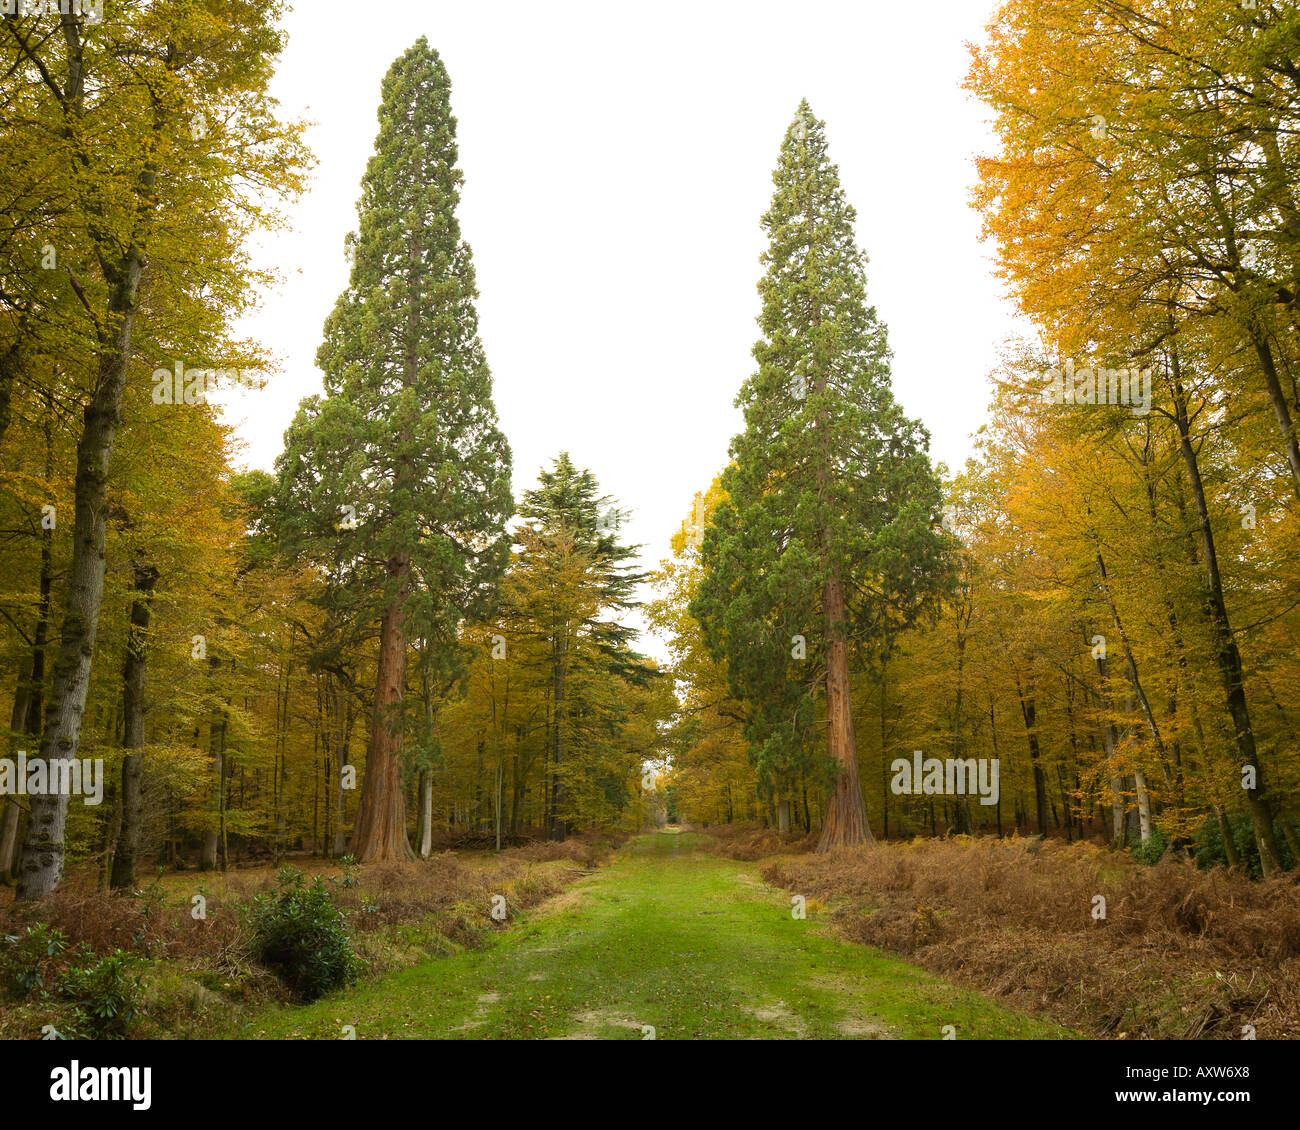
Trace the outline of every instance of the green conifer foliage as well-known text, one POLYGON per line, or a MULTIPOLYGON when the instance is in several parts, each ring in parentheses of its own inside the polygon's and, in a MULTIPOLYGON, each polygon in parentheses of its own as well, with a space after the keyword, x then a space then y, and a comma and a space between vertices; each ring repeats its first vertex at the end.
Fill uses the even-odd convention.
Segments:
POLYGON ((731 444, 732 461, 721 478, 725 495, 702 542, 704 580, 691 608, 715 657, 726 662, 732 693, 751 708, 748 738, 766 784, 779 789, 816 756, 815 722, 825 717, 832 793, 818 850, 872 840, 859 787, 855 738, 849 696, 849 652, 869 661, 883 655, 898 632, 933 606, 949 575, 948 540, 940 528, 941 487, 928 458, 928 432, 903 414, 891 395, 887 335, 865 296, 865 258, 854 243, 854 211, 846 202, 836 166, 828 160, 824 126, 803 102, 786 134, 774 178, 776 192, 762 223, 770 241, 763 257, 761 336, 753 351, 759 367, 738 393, 747 427, 731 444))
POLYGON ((509 447, 497 425, 489 371, 478 335, 475 278, 470 249, 462 239, 455 213, 461 185, 448 75, 436 53, 423 37, 391 66, 383 85, 379 135, 363 181, 358 232, 347 241, 353 262, 350 281, 327 320, 317 360, 325 375, 325 394, 305 400, 289 432, 279 465, 285 542, 327 569, 363 622, 381 623, 371 736, 351 852, 360 860, 411 859, 401 781, 408 643, 445 634, 437 625, 489 615, 510 552, 506 524, 512 512, 509 447))

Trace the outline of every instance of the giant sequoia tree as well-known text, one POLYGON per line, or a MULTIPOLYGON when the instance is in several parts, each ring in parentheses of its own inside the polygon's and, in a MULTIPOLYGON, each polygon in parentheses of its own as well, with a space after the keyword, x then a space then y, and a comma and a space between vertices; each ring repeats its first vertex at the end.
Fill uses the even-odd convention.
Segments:
POLYGON ((819 850, 871 841, 860 789, 849 689, 849 648, 869 658, 882 656, 892 638, 931 606, 948 573, 945 535, 938 529, 941 489, 930 465, 925 428, 905 417, 891 396, 886 332, 866 303, 864 257, 854 243, 852 208, 844 200, 837 169, 828 159, 823 125, 803 102, 787 133, 774 179, 777 191, 762 223, 769 238, 760 288, 762 337, 753 349, 759 367, 737 396, 747 427, 731 444, 732 462, 721 477, 724 495, 701 547, 705 575, 692 608, 712 652, 726 661, 732 690, 753 712, 746 732, 761 768, 778 777, 794 774, 814 752, 813 726, 823 690, 832 787, 819 850))
POLYGON ((367 762, 351 849, 359 860, 414 858, 407 837, 401 775, 409 640, 433 637, 436 626, 464 616, 483 617, 489 610, 510 549, 504 526, 512 511, 509 448, 497 425, 489 371, 477 333, 475 278, 469 246, 462 240, 455 214, 460 182, 448 75, 423 37, 392 66, 384 80, 377 147, 364 176, 350 282, 327 321, 317 363, 325 372, 325 395, 304 401, 287 437, 279 465, 285 543, 290 549, 325 566, 348 594, 358 626, 379 622, 378 660, 367 762))

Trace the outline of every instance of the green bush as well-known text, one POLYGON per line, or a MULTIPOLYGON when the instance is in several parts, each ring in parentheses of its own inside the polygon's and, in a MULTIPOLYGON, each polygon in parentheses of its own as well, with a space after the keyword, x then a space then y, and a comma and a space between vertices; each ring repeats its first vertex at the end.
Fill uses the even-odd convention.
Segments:
POLYGON ((46 924, 26 927, 25 935, 0 935, 0 980, 9 991, 25 1000, 38 991, 44 991, 46 974, 52 962, 64 949, 66 944, 62 933, 46 924))
POLYGON ((319 876, 306 886, 302 872, 288 867, 279 870, 279 893, 257 897, 252 905, 251 924, 261 958, 299 999, 310 1002, 332 990, 356 982, 360 964, 352 951, 342 912, 332 903, 328 889, 319 876))
MULTIPOLYGON (((1260 878, 1262 874, 1258 846, 1255 839, 1254 824, 1249 812, 1239 811, 1228 814, 1227 818, 1232 839, 1244 869, 1254 878, 1260 878)), ((1228 861, 1218 818, 1212 817, 1204 822, 1194 837, 1193 844, 1197 866, 1204 869, 1218 865, 1226 866, 1228 861)), ((1289 870, 1294 864, 1289 846, 1284 836, 1281 818, 1275 818, 1276 837, 1283 867, 1289 870)))
POLYGON ((1147 843, 1137 842, 1131 849, 1134 859, 1141 863, 1148 865, 1154 865, 1162 858, 1168 849, 1169 839, 1166 833, 1157 825, 1153 823, 1151 829, 1151 834, 1147 843))
POLYGON ((68 1035, 78 1038, 101 1039, 124 1039, 139 1010, 141 988, 140 979, 129 972, 141 959, 136 955, 118 949, 96 961, 92 952, 84 947, 77 956, 77 962, 65 972, 58 986, 59 995, 74 1004, 74 1022, 68 1035))
POLYGON ((355 859, 350 853, 339 858, 343 874, 341 880, 334 880, 344 888, 357 888, 360 884, 360 868, 355 859))

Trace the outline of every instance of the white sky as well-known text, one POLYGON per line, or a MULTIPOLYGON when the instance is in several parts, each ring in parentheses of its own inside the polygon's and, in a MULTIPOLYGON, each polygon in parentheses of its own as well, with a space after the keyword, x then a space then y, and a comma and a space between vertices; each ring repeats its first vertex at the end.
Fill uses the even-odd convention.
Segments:
POLYGON ((299 400, 322 387, 314 359, 325 317, 347 280, 343 236, 355 228, 360 179, 373 148, 381 78, 396 57, 423 33, 448 67, 465 185, 458 217, 476 263, 481 329, 501 424, 513 450, 515 497, 534 483, 540 467, 565 448, 634 514, 624 531, 649 567, 660 561, 692 498, 725 464, 729 439, 743 424, 733 398, 753 367, 762 231, 781 139, 802 96, 823 121, 869 263, 868 293, 890 330, 895 396, 932 431, 932 456, 958 468, 970 452, 969 435, 983 422, 996 346, 1015 328, 968 202, 975 153, 993 151, 983 108, 962 92, 969 40, 980 41, 996 0, 736 2, 429 2, 402 4, 311 0, 288 16, 289 43, 272 89, 286 115, 315 121, 306 138, 319 161, 310 193, 291 211, 295 232, 266 241, 258 256, 279 268, 286 282, 240 328, 279 355, 285 372, 260 392, 237 394, 228 406, 251 466, 271 468, 299 400))

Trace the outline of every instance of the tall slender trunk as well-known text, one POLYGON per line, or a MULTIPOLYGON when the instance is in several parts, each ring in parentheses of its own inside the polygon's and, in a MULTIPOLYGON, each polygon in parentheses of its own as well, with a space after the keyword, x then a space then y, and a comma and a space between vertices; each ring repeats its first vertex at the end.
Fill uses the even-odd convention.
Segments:
POLYGON ((226 869, 225 852, 225 795, 226 783, 225 724, 223 718, 215 717, 209 724, 209 751, 213 764, 214 784, 208 803, 210 808, 209 826, 205 831, 201 852, 200 870, 226 869))
POLYGON ((338 771, 335 784, 337 789, 337 817, 333 853, 336 858, 341 857, 346 853, 346 799, 348 790, 343 786, 343 775, 345 768, 350 766, 350 744, 352 731, 354 707, 352 697, 348 693, 345 709, 340 712, 339 725, 339 740, 338 771))
POLYGON ((419 856, 424 859, 428 859, 432 852, 433 814, 433 783, 431 770, 425 768, 420 771, 419 778, 420 811, 419 820, 419 856))
POLYGON ((1109 697, 1106 687, 1107 673, 1107 660, 1099 656, 1095 661, 1101 686, 1098 696, 1103 712, 1103 742, 1107 761, 1111 771, 1110 785, 1112 796, 1112 842, 1114 846, 1123 847, 1125 838, 1125 819, 1127 807, 1123 786, 1123 780, 1116 763, 1118 742, 1114 722, 1110 712, 1109 697))
MULTIPOLYGON (((1185 782, 1178 725, 1180 689, 1186 676, 1188 661, 1179 616, 1168 584, 1163 582, 1166 571, 1163 552, 1160 545, 1156 490, 1158 481, 1152 471, 1153 464, 1151 428, 1149 423, 1142 451, 1141 464, 1146 491, 1148 516, 1154 536, 1156 569, 1162 580, 1157 586, 1164 595, 1163 602, 1177 656, 1178 672, 1166 677, 1168 730, 1171 735, 1170 745, 1175 831, 1172 841, 1173 848, 1186 848, 1187 840, 1182 827, 1185 808, 1185 782)), ((1179 501, 1180 512, 1184 509, 1179 501)))
MULTIPOLYGON (((1139 705, 1166 779, 1172 782, 1168 764, 1168 755, 1159 726, 1140 678, 1134 654, 1110 588, 1109 577, 1103 556, 1098 550, 1096 557, 1099 573, 1099 588, 1110 612, 1124 652, 1126 675, 1131 688, 1128 708, 1130 712, 1135 697, 1139 705)), ((1150 841, 1152 827, 1149 797, 1145 776, 1141 768, 1134 768, 1134 782, 1141 843, 1146 844, 1150 841)), ((1094 533, 1093 541, 1098 541, 1094 533)))
MULTIPOLYGON (((997 744, 997 731, 995 715, 995 704, 992 691, 989 691, 989 700, 990 733, 994 758, 999 763, 1000 779, 1002 779, 1000 759, 997 744)), ((1001 805, 1001 789, 999 789, 995 809, 995 815, 998 837, 1003 838, 1003 831, 1001 805)))
POLYGON ((327 672, 323 679, 318 679, 318 692, 322 709, 321 728, 323 759, 320 787, 323 809, 323 821, 319 846, 322 855, 326 858, 331 856, 332 818, 332 749, 333 733, 332 722, 335 709, 332 688, 332 678, 327 672))
POLYGON ((521 736, 520 730, 516 726, 515 735, 515 748, 512 763, 512 782, 509 827, 509 832, 512 838, 518 835, 521 797, 523 785, 522 780, 520 742, 521 736))
POLYGON ((1232 830, 1223 807, 1216 805, 1214 809, 1224 847, 1225 857, 1228 867, 1234 869, 1238 868, 1240 864, 1240 858, 1232 834, 1232 830))
MULTIPOLYGON (((120 266, 109 271, 110 294, 104 343, 101 348, 95 387, 83 414, 83 426, 77 449, 72 557, 68 571, 68 590, 39 756, 48 763, 69 761, 77 755, 104 590, 108 504, 108 469, 121 414, 131 347, 137 289, 143 265, 143 249, 133 245, 120 266)), ((51 892, 62 878, 65 862, 65 837, 69 797, 64 793, 31 797, 30 815, 19 871, 17 900, 35 900, 51 892)), ((154 176, 148 172, 143 178, 145 187, 152 192, 154 176)))
POLYGON ((562 778, 562 767, 564 763, 564 732, 567 716, 566 692, 567 624, 558 628, 555 638, 552 669, 553 726, 551 759, 552 765, 550 805, 550 822, 546 838, 556 841, 564 839, 567 831, 564 815, 564 790, 562 778))
MULTIPOLYGON (((22 810, 16 797, 8 796, 0 798, 0 882, 9 883, 12 879, 12 872, 17 852, 18 842, 17 837, 22 810)), ((15 754, 23 740, 32 688, 31 672, 33 661, 31 656, 27 656, 20 667, 12 707, 10 753, 15 754)))
POLYGON ((1135 770, 1134 775, 1135 796, 1139 821, 1139 833, 1142 844, 1148 844, 1151 838, 1152 826, 1149 796, 1145 777, 1141 770, 1135 770))
MULTIPOLYGON (((961 614, 967 609, 961 609, 957 616, 957 651, 956 682, 952 734, 952 755, 954 760, 962 759, 962 725, 964 657, 966 644, 965 625, 961 614)), ((960 833, 971 834, 975 831, 968 795, 955 800, 956 812, 956 822, 960 833)))
MULTIPOLYGON (((10 730, 16 737, 39 736, 41 721, 53 577, 52 530, 42 528, 41 538, 37 618, 32 638, 30 655, 20 662, 19 680, 16 689, 10 730)), ((23 820, 23 812, 16 799, 10 798, 0 804, 0 881, 10 886, 15 883, 23 820)), ((52 419, 54 412, 52 400, 47 396, 44 424, 45 450, 44 480, 48 485, 53 479, 52 419)))
POLYGON ((1277 372, 1270 344, 1262 326, 1256 325, 1252 330, 1252 340, 1259 361, 1269 401, 1274 411, 1284 452, 1286 456, 1294 491, 1300 497, 1300 442, 1297 438, 1297 427, 1290 414, 1288 403, 1277 372))
POLYGON ((25 310, 20 317, 15 328, 15 335, 9 348, 0 354, 0 444, 2 444, 12 418, 12 393, 14 386, 23 370, 22 348, 30 331, 29 324, 29 313, 25 310))
POLYGON ((376 677, 375 703, 365 771, 350 853, 360 862, 385 861, 409 861, 417 858, 407 838, 404 795, 401 785, 401 753, 403 745, 403 709, 407 662, 407 642, 405 632, 405 598, 409 586, 410 560, 399 556, 390 566, 391 577, 399 584, 397 594, 385 612, 381 630, 376 677))
POLYGON ((844 633, 845 607, 842 583, 837 573, 832 569, 824 591, 827 656, 826 690, 828 715, 828 748, 836 769, 817 852, 825 852, 840 846, 853 846, 875 842, 867 821, 861 790, 850 701, 847 649, 844 633))
POLYGON ((9 885, 12 881, 12 870, 17 851, 17 844, 21 810, 17 802, 11 798, 6 798, 0 809, 0 884, 9 885))
POLYGON ((115 890, 132 889, 136 882, 136 867, 141 821, 141 786, 143 754, 138 752, 145 742, 145 675, 152 596, 158 577, 157 568, 137 562, 133 568, 134 598, 131 605, 129 634, 123 671, 123 760, 121 772, 120 823, 110 876, 110 887, 115 890))
POLYGON ((1214 639, 1214 658, 1222 679, 1239 755, 1245 768, 1253 770, 1254 788, 1244 789, 1258 840, 1263 874, 1267 877, 1283 870, 1275 835, 1271 808, 1256 744, 1244 683, 1244 674, 1240 655, 1227 612, 1207 502, 1196 451, 1190 436, 1190 421, 1177 350, 1172 350, 1171 357, 1175 411, 1181 452, 1197 510, 1206 583, 1205 601, 1214 639))
POLYGON ((880 685, 880 719, 882 790, 882 838, 887 841, 889 837, 888 819, 890 790, 889 781, 887 743, 887 660, 882 661, 880 685))
POLYGON ((1019 674, 1015 673, 1015 680, 1023 718, 1031 761, 1035 796, 1035 809, 1036 829, 1039 836, 1046 836, 1048 818, 1045 780, 1040 761, 1040 750, 1037 731, 1036 706, 1032 685, 1028 696, 1022 688, 1019 674))

